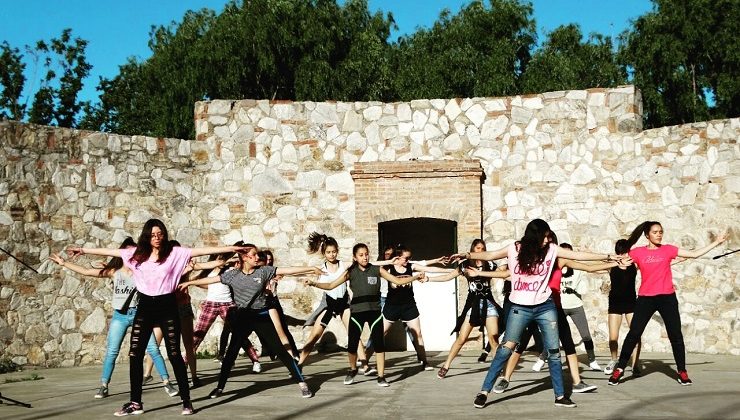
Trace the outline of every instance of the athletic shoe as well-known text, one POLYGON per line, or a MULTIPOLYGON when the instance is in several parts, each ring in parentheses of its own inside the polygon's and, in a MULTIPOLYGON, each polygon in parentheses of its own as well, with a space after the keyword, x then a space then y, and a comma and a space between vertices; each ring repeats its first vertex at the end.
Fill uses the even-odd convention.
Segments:
POLYGON ((313 393, 311 391, 308 387, 306 383, 300 383, 299 386, 301 390, 302 399, 303 398, 309 398, 313 397, 313 393))
POLYGON ((150 375, 146 376, 145 376, 143 380, 143 385, 145 385, 153 381, 153 377, 150 375))
POLYGON ((208 395, 209 399, 213 399, 221 397, 223 394, 223 390, 218 388, 214 388, 208 395))
POLYGON ((133 402, 128 402, 122 406, 122 408, 114 413, 114 416, 120 417, 124 416, 133 415, 139 415, 144 413, 143 406, 141 403, 133 402))
POLYGON ((369 376, 377 374, 377 370, 368 365, 363 370, 363 375, 365 376, 369 376))
POLYGON ((358 359, 356 362, 356 367, 360 367, 368 361, 358 359))
POLYGON ((433 370, 433 367, 429 365, 426 361, 423 361, 421 362, 422 370, 426 371, 430 371, 433 370))
POLYGON ((504 378, 500 378, 498 382, 494 385, 493 392, 498 394, 502 393, 507 389, 510 384, 510 382, 504 378))
POLYGON ((533 364, 532 369, 532 370, 537 372, 541 371, 542 367, 545 365, 545 361, 541 359, 537 358, 539 359, 533 364))
POLYGON ((563 397, 555 400, 554 405, 560 407, 570 408, 574 408, 578 406, 571 400, 566 396, 563 397))
POLYGON ((488 355, 488 353, 484 352, 482 352, 478 359, 477 358, 478 363, 486 363, 486 359, 488 355))
POLYGON ((177 396, 179 394, 179 390, 169 382, 163 386, 166 393, 171 397, 177 396))
POLYGON ((589 385, 582 381, 580 383, 573 385, 572 392, 577 393, 583 393, 592 391, 597 389, 597 385, 589 385))
POLYGON ((377 379, 377 385, 381 387, 388 387, 391 385, 386 381, 385 377, 379 376, 377 379))
POLYGON ((262 371, 260 362, 253 362, 253 364, 252 369, 253 373, 259 373, 262 371))
POLYGON ((358 371, 357 369, 353 370, 349 370, 349 371, 344 380, 344 385, 351 385, 354 381, 355 376, 357 375, 358 371))
POLYGON ((487 394, 481 392, 477 394, 474 400, 474 407, 477 408, 484 408, 485 405, 487 400, 487 394))
POLYGON ((611 360, 606 366, 604 369, 604 374, 609 375, 611 375, 612 374, 617 362, 616 360, 611 360))
POLYGON ((202 386, 202 384, 199 378, 197 377, 193 377, 192 380, 192 387, 193 389, 202 386))
POLYGON ((593 361, 589 363, 589 367, 594 371, 601 371, 602 369, 601 367, 595 359, 594 361, 593 361))
POLYGON ((192 415, 194 412, 194 410, 191 402, 189 401, 185 402, 183 402, 183 408, 181 414, 182 415, 192 415))
POLYGON ((108 388, 108 387, 104 385, 100 387, 98 391, 94 396, 95 399, 101 399, 107 397, 109 393, 108 388))
POLYGON ((614 368, 613 372, 608 381, 609 386, 610 385, 614 385, 614 386, 618 385, 621 379, 624 375, 624 369, 620 368, 614 368))
POLYGON ((688 376, 687 371, 683 370, 681 371, 677 371, 678 376, 677 381, 680 385, 685 386, 693 385, 692 384, 693 382, 691 380, 688 376))
POLYGON ((438 372, 436 376, 440 379, 444 379, 446 376, 449 370, 448 368, 441 367, 438 372))

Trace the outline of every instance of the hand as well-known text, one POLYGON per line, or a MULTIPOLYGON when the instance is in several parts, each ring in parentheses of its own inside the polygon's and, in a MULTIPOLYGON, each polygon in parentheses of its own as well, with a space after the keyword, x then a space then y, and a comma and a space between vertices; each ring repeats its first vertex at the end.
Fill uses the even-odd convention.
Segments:
POLYGON ((617 262, 619 267, 625 268, 632 265, 633 264, 633 260, 626 254, 622 255, 617 256, 616 262, 617 262))
POLYGON ((465 275, 468 277, 477 277, 479 276, 480 270, 478 270, 475 268, 471 267, 467 267, 465 270, 465 275))
POLYGON ((417 281, 421 282, 419 283, 424 283, 428 281, 429 280, 425 272, 420 272, 422 273, 417 274, 417 281))
POLYGON ((71 258, 74 258, 81 255, 84 255, 83 249, 80 247, 75 247, 77 246, 73 247, 68 247, 66 250, 67 255, 71 258))
POLYGON ((729 232, 727 231, 725 231, 719 235, 716 240, 718 243, 718 244, 723 242, 727 240, 729 237, 729 232))
POLYGON ((452 255, 448 257, 450 262, 461 262, 468 259, 468 257, 469 253, 458 253, 452 255))
POLYGON ((185 268, 184 267, 183 272, 182 274, 184 275, 194 270, 195 268, 195 261, 192 259, 190 259, 187 264, 185 268))
POLYGON ((303 284, 306 286, 315 286, 316 283, 315 280, 311 280, 311 279, 306 278, 304 279, 303 280, 303 284))
POLYGON ((51 254, 49 257, 50 261, 51 260, 58 265, 64 267, 64 265, 65 261, 57 254, 51 254))
POLYGON ((327 275, 328 273, 322 269, 318 267, 312 267, 312 269, 310 273, 317 275, 327 275))
POLYGON ((189 282, 185 282, 177 285, 177 289, 181 291, 186 291, 189 286, 189 282))

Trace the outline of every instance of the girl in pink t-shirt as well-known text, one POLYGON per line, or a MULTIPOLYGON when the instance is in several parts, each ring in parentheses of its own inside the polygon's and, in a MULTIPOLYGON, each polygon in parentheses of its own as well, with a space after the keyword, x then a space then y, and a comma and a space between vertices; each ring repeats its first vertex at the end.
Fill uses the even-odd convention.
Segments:
POLYGON ((672 245, 662 244, 663 228, 658 221, 645 221, 633 231, 628 240, 628 246, 632 246, 643 236, 647 239, 648 245, 631 249, 629 255, 640 270, 642 278, 629 331, 623 342, 619 359, 609 379, 609 385, 618 385, 628 361, 648 322, 656 311, 662 316, 677 366, 677 382, 682 385, 692 385, 685 368, 685 347, 681 330, 680 315, 671 272, 671 261, 677 257, 690 258, 697 258, 705 254, 728 238, 726 233, 719 235, 715 241, 700 249, 689 251, 680 249, 672 245))
POLYGON ((117 249, 69 247, 66 252, 73 256, 84 254, 99 255, 122 258, 124 265, 132 271, 134 281, 139 297, 139 303, 131 334, 130 345, 130 380, 131 384, 130 401, 114 414, 118 416, 144 413, 142 401, 143 363, 145 348, 154 327, 159 326, 163 331, 169 359, 177 379, 179 393, 183 403, 182 415, 193 414, 193 409, 190 399, 187 372, 180 350, 180 322, 177 304, 174 292, 182 274, 191 257, 228 252, 240 251, 243 247, 217 247, 193 248, 173 247, 169 240, 167 229, 161 220, 151 219, 145 223, 135 248, 117 249))

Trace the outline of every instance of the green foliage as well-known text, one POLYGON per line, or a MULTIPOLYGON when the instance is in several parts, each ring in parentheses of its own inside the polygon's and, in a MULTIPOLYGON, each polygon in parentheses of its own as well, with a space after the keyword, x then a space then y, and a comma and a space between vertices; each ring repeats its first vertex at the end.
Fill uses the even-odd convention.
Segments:
POLYGON ((20 366, 13 362, 10 358, 6 357, 5 357, 1 359, 0 360, 0 374, 19 371, 22 370, 20 366))
POLYGON ((626 83, 626 71, 616 62, 611 39, 598 34, 591 34, 586 42, 582 42, 582 35, 580 29, 577 25, 571 24, 558 27, 548 35, 548 39, 540 49, 536 51, 528 65, 524 78, 522 90, 526 93, 530 93, 598 87, 612 87, 626 83))
POLYGON ((619 56, 620 62, 633 72, 632 82, 642 90, 644 105, 645 127, 663 126, 723 117, 737 116, 740 111, 740 83, 737 76, 740 63, 740 3, 734 0, 654 0, 654 10, 636 20, 632 29, 623 33, 619 56), (715 106, 710 108, 707 99, 708 93, 714 97, 715 106))
POLYGON ((0 118, 7 118, 17 120, 21 120, 25 113, 26 105, 19 102, 23 88, 26 79, 23 73, 26 67, 22 60, 23 56, 18 48, 11 48, 7 41, 0 44, 0 83, 2 86, 2 92, 0 95, 0 118))

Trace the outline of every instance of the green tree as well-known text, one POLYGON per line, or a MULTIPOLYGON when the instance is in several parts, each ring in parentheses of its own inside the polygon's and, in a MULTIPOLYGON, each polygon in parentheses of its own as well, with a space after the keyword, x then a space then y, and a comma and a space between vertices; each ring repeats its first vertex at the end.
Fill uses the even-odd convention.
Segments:
POLYGON ((557 28, 551 32, 543 46, 534 53, 524 75, 522 89, 524 93, 529 93, 598 87, 612 87, 626 83, 626 72, 618 63, 615 56, 611 38, 596 34, 591 34, 586 42, 582 42, 582 35, 578 25, 568 24, 557 28))
POLYGON ((5 41, 0 46, 0 85, 2 85, 2 92, 0 92, 0 118, 7 118, 17 120, 23 120, 25 113, 26 104, 21 104, 20 100, 22 92, 26 79, 24 75, 25 65, 22 61, 23 57, 18 48, 13 48, 5 41))
POLYGON ((458 14, 452 15, 449 10, 444 10, 431 29, 419 29, 412 35, 399 40, 394 66, 397 75, 395 85, 397 96, 402 99, 513 95, 520 92, 520 80, 530 59, 531 51, 536 41, 536 33, 532 5, 513 0, 490 0, 490 6, 486 6, 482 1, 475 1, 462 8, 458 14))
POLYGON ((740 83, 737 76, 740 63, 740 2, 733 0, 653 0, 654 10, 635 20, 633 29, 623 32, 619 58, 632 74, 631 82, 641 89, 643 97, 645 126, 650 127, 678 124, 709 119, 736 116, 740 113, 740 83))

